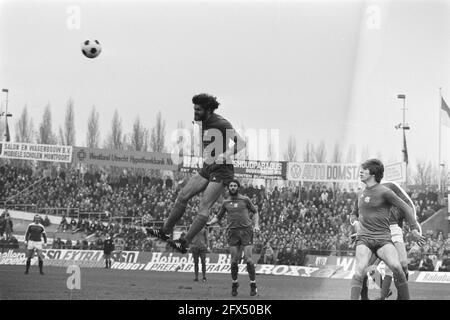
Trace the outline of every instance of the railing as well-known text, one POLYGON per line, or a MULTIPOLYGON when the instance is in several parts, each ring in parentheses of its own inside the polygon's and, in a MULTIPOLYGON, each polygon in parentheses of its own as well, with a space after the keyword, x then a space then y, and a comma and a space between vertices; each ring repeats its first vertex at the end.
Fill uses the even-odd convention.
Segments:
POLYGON ((6 207, 4 201, 0 202, 0 207, 4 209, 15 210, 28 212, 37 213, 38 208, 37 205, 29 204, 7 204, 6 207))
POLYGON ((33 213, 37 213, 47 215, 61 216, 65 215, 67 217, 72 217, 77 218, 79 214, 79 208, 55 207, 39 207, 33 204, 13 204, 9 203, 5 208, 4 203, 1 203, 0 207, 4 209, 15 210, 33 213))
POLYGON ((65 216, 71 218, 77 218, 79 214, 79 209, 77 208, 73 208, 49 207, 45 207, 43 208, 38 208, 38 213, 49 215, 60 216, 65 216))

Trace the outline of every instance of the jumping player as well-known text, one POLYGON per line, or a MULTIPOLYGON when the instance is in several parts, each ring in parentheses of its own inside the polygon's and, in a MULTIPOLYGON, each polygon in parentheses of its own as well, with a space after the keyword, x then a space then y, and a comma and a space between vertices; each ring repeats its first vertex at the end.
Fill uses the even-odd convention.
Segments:
POLYGON ((41 275, 44 275, 43 270, 43 261, 44 257, 42 251, 42 237, 44 240, 44 244, 47 245, 47 238, 44 226, 41 223, 41 218, 39 215, 35 215, 33 222, 28 225, 25 236, 25 240, 27 247, 27 254, 26 269, 25 274, 28 274, 31 263, 31 259, 33 258, 34 252, 36 250, 38 257, 39 269, 41 275))
POLYGON ((104 250, 103 248, 104 254, 105 264, 105 268, 111 268, 111 253, 114 251, 115 247, 110 235, 108 234, 105 239, 104 244, 104 250))
MULTIPOLYGON (((402 227, 406 214, 393 205, 390 210, 389 220, 392 240, 397 251, 401 265, 407 279, 408 281, 408 262, 406 248, 404 243, 402 227)), ((417 229, 412 230, 413 233, 417 233, 414 238, 419 238, 418 243, 420 245, 424 244, 425 239, 422 235, 421 226, 417 221, 416 210, 412 200, 401 186, 394 182, 388 181, 384 181, 380 183, 391 190, 407 204, 413 211, 414 220, 417 227, 417 229)), ((392 281, 393 273, 387 266, 385 269, 385 276, 382 282, 380 300, 385 300, 391 293, 390 288, 392 281)), ((363 283, 363 287, 361 293, 362 300, 368 299, 367 292, 367 274, 363 283)), ((368 265, 377 265, 380 261, 376 255, 373 255, 368 265)))
MULTIPOLYGON (((358 300, 360 296, 364 277, 364 273, 373 253, 383 260, 393 273, 399 300, 409 300, 409 291, 405 274, 400 263, 397 251, 392 241, 389 217, 391 206, 395 206, 405 213, 406 218, 413 229, 418 229, 412 210, 408 205, 391 190, 379 184, 384 174, 384 167, 381 161, 374 159, 366 160, 361 166, 360 173, 360 179, 367 186, 358 196, 352 214, 352 222, 357 219, 359 223, 355 224, 357 230, 356 241, 356 259, 355 272, 351 284, 351 300, 358 300)), ((413 233, 414 240, 419 241, 418 233, 413 233)))
POLYGON ((199 257, 201 261, 202 271, 202 281, 205 282, 207 281, 206 274, 206 254, 209 246, 208 245, 208 228, 205 224, 205 226, 193 239, 190 248, 190 250, 193 256, 194 262, 194 268, 195 276, 194 281, 198 281, 199 265, 199 257))
POLYGON ((238 264, 242 257, 242 251, 244 254, 244 260, 247 265, 247 269, 250 280, 250 295, 254 297, 257 293, 255 270, 255 266, 252 260, 253 230, 259 232, 259 216, 256 208, 248 197, 239 194, 238 191, 240 185, 237 180, 232 180, 228 186, 230 197, 224 201, 219 212, 207 225, 211 225, 220 221, 227 212, 227 238, 230 249, 231 259, 232 294, 235 297, 238 293, 238 264), (253 217, 250 216, 249 212, 253 213, 253 217))
POLYGON ((226 186, 234 177, 234 169, 232 160, 236 154, 245 148, 245 142, 235 131, 230 123, 225 119, 213 111, 219 107, 216 97, 206 94, 200 94, 194 96, 192 100, 194 107, 194 121, 201 121, 202 128, 203 166, 200 172, 191 177, 187 183, 179 193, 174 206, 168 218, 161 229, 148 228, 147 231, 150 235, 168 242, 170 246, 182 253, 186 253, 189 244, 197 233, 202 229, 208 220, 208 214, 211 207, 223 192, 226 186), (203 191, 203 195, 199 205, 199 210, 192 224, 184 237, 173 241, 169 239, 169 234, 171 234, 176 223, 183 215, 190 199, 203 191), (230 141, 234 141, 234 145, 229 147, 230 141))

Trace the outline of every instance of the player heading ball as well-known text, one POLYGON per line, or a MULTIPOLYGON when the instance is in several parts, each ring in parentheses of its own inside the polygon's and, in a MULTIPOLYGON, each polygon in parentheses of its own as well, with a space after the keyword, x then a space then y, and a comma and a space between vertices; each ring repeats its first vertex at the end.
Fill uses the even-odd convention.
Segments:
POLYGON ((229 159, 245 148, 245 142, 236 132, 232 137, 226 134, 228 129, 234 131, 233 125, 221 116, 215 113, 219 105, 217 98, 209 94, 201 93, 192 98, 194 113, 194 121, 201 121, 202 131, 202 146, 203 150, 211 150, 210 157, 206 159, 200 172, 191 177, 187 183, 179 193, 174 206, 168 218, 161 229, 147 228, 148 234, 159 238, 168 242, 170 246, 182 253, 186 253, 189 244, 197 233, 202 230, 208 220, 209 210, 223 192, 225 188, 234 177, 234 167, 232 163, 223 161, 229 159), (203 191, 198 213, 185 236, 174 241, 170 240, 170 236, 176 223, 183 216, 187 206, 188 201, 193 197, 203 191), (221 148, 217 148, 209 134, 211 130, 220 132, 222 139, 221 148), (233 145, 229 147, 229 142, 233 142, 233 145))

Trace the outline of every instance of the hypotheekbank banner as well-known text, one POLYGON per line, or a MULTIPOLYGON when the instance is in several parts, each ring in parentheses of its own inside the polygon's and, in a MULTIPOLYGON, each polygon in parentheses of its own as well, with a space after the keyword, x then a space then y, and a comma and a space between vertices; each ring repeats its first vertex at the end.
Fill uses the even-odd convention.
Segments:
POLYGON ((103 166, 114 166, 128 168, 158 169, 163 170, 169 170, 173 171, 178 170, 178 166, 174 165, 170 153, 145 152, 137 151, 121 150, 99 149, 95 148, 73 147, 73 163, 78 164, 93 164, 103 166))

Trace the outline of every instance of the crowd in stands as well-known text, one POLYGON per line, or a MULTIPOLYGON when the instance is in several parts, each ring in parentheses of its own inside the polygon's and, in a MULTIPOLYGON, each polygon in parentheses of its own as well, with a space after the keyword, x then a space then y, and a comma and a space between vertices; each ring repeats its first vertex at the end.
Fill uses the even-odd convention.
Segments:
MULTIPOLYGON (((140 226, 151 225, 164 220, 168 215, 175 201, 178 192, 186 180, 174 181, 168 177, 148 176, 123 172, 113 175, 103 171, 82 173, 77 169, 69 169, 50 174, 41 181, 42 173, 34 169, 3 165, 0 169, 0 200, 9 199, 8 206, 33 205, 40 214, 53 214, 63 207, 65 215, 58 231, 65 232, 81 232, 100 239, 107 234, 126 239, 126 250, 152 250, 152 245, 140 226), (102 213, 102 219, 81 218, 81 213, 102 213), (36 183, 30 192, 19 192, 36 183), (73 214, 78 211, 79 217, 73 214)), ((265 259, 290 264, 296 263, 304 259, 304 252, 319 254, 339 251, 344 254, 355 248, 349 239, 352 230, 348 220, 359 190, 336 189, 323 185, 314 185, 276 188, 267 191, 263 186, 243 185, 241 192, 249 197, 258 208, 260 215, 260 232, 254 236, 255 251, 262 254, 265 259)), ((410 195, 415 204, 419 221, 424 221, 440 208, 436 191, 427 188, 412 191, 410 195)), ((227 246, 224 228, 212 228, 211 250, 216 251, 226 250, 227 246)), ((197 195, 190 201, 179 225, 189 226, 198 211, 200 199, 197 195)), ((59 243, 54 245, 96 248, 102 245, 96 241, 92 243, 59 243)), ((221 202, 217 202, 211 210, 211 216, 219 210, 221 202)))

